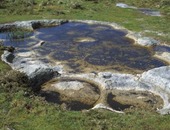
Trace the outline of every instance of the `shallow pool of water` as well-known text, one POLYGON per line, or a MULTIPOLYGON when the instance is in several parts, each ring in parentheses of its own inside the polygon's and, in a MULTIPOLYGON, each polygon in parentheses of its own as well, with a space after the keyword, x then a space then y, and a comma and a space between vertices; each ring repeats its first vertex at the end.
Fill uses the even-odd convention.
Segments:
POLYGON ((59 26, 45 28, 41 28, 36 30, 32 33, 23 38, 15 39, 8 38, 9 33, 0 33, 0 39, 7 39, 4 43, 5 46, 11 45, 18 48, 18 51, 28 51, 32 50, 39 54, 43 57, 48 57, 49 62, 52 61, 58 61, 63 63, 70 72, 98 71, 114 70, 121 71, 143 71, 162 66, 167 65, 162 61, 153 57, 154 53, 151 48, 147 48, 138 46, 133 44, 133 40, 125 37, 127 32, 119 30, 113 29, 111 26, 95 24, 90 24, 74 22, 70 22, 59 26), (46 41, 42 46, 33 47, 40 41, 46 41))

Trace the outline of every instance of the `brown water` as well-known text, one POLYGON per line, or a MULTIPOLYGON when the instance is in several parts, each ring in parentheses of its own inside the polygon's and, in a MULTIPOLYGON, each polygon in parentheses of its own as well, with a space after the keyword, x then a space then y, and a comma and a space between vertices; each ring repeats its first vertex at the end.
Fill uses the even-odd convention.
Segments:
POLYGON ((4 43, 5 46, 11 45, 18 48, 18 51, 23 51, 25 52, 30 51, 30 48, 41 55, 43 57, 47 56, 50 57, 50 60, 44 60, 47 62, 54 61, 58 61, 63 63, 70 72, 98 71, 102 71, 111 70, 133 72, 133 71, 140 72, 154 68, 166 65, 164 62, 157 59, 153 57, 154 52, 150 49, 138 46, 133 44, 134 40, 124 37, 128 33, 123 31, 114 29, 110 26, 95 24, 90 24, 74 22, 70 22, 59 26, 44 28, 37 29, 34 33, 30 33, 23 38, 18 37, 12 39, 8 37, 10 33, 0 33, 0 37, 1 39, 5 37, 6 41, 4 43), (41 47, 31 48, 34 45, 41 40, 45 41, 45 45, 44 43, 41 47), (36 36, 31 38, 30 36, 36 36))

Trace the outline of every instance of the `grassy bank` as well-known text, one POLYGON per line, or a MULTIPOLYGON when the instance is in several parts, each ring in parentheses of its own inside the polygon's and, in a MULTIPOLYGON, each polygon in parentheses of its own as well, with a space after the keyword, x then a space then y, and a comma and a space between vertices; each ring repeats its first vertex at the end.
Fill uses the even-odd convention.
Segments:
POLYGON ((32 92, 27 84, 27 79, 24 74, 20 74, 14 71, 8 71, 4 77, 1 73, 0 84, 1 82, 0 91, 0 128, 3 130, 13 129, 18 130, 51 130, 51 129, 58 130, 121 130, 130 130, 135 129, 142 130, 146 129, 153 130, 169 130, 170 126, 169 122, 170 120, 169 116, 162 116, 154 112, 149 111, 139 110, 127 111, 126 114, 119 114, 110 112, 105 110, 77 111, 68 111, 63 109, 62 107, 55 104, 50 104, 45 101, 44 98, 40 97, 32 92))
POLYGON ((162 17, 153 17, 143 14, 136 10, 132 9, 124 9, 116 7, 115 4, 119 0, 105 0, 107 1, 101 0, 66 0, 62 1, 58 0, 59 1, 46 0, 42 1, 38 0, 32 0, 26 2, 17 0, 13 3, 9 0, 1 6, 0 11, 0 23, 4 23, 9 22, 20 20, 43 19, 87 19, 104 21, 115 22, 125 27, 130 30, 139 32, 143 32, 143 35, 154 37, 154 38, 159 40, 163 43, 170 44, 170 38, 168 37, 170 34, 170 16, 169 12, 170 4, 167 0, 158 1, 148 0, 147 2, 143 0, 139 1, 131 0, 124 1, 127 3, 138 7, 148 7, 160 10, 163 15, 162 17), (19 6, 21 8, 15 8, 19 6), (148 30, 145 32, 143 31, 148 30))
MULTIPOLYGON (((121 130, 130 130, 134 129, 143 130, 166 130, 170 129, 170 115, 162 116, 151 111, 137 110, 130 111, 125 114, 118 114, 103 110, 93 111, 82 111, 78 112, 74 111, 67 111, 55 104, 50 104, 45 101, 44 98, 40 97, 32 92, 29 87, 25 75, 12 71, 11 71, 9 66, 0 61, 0 129, 4 130, 8 129, 23 130, 52 130, 50 129, 59 130, 121 130)), ((133 9, 122 9, 115 6, 115 2, 120 2, 119 0, 48 0, 30 0, 26 1, 22 0, 2 0, 0 4, 0 23, 12 22, 20 20, 43 19, 86 19, 104 21, 115 22, 123 26, 132 31, 143 32, 144 35, 152 37, 159 40, 163 43, 170 44, 170 18, 169 9, 170 5, 169 0, 149 0, 144 2, 144 0, 139 1, 135 0, 120 0, 132 5, 139 7, 151 7, 160 10, 163 15, 162 17, 153 17, 145 15, 133 9), (143 31, 145 30, 150 30, 144 33, 143 31)), ((3 52, 1 49, 0 54, 3 52)))

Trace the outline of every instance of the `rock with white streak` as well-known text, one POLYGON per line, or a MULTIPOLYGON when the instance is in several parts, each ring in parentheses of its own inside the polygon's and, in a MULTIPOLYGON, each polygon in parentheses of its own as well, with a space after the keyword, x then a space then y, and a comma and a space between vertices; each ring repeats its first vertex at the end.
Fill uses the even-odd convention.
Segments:
POLYGON ((124 112, 115 110, 101 103, 100 103, 96 105, 91 109, 105 109, 116 113, 123 114, 124 114, 124 112))

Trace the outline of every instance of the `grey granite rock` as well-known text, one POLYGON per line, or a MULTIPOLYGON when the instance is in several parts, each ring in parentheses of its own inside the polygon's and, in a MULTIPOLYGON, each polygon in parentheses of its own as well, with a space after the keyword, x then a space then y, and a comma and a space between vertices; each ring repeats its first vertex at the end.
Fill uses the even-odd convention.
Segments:
POLYGON ((144 37, 140 34, 142 33, 138 33, 129 31, 127 35, 125 36, 132 39, 134 39, 135 42, 133 43, 141 46, 143 46, 147 47, 159 45, 160 43, 160 42, 152 38, 148 37, 144 37))
POLYGON ((13 53, 6 51, 5 50, 2 56, 1 55, 1 60, 9 64, 13 62, 15 55, 14 57, 13 53))
POLYGON ((140 79, 141 81, 146 83, 150 85, 151 86, 155 86, 159 87, 163 90, 164 90, 170 94, 170 66, 163 66, 165 67, 156 68, 143 73, 140 79))
POLYGON ((154 16, 162 16, 160 12, 160 11, 150 9, 144 8, 139 8, 139 11, 147 15, 154 16))
POLYGON ((170 101, 169 103, 170 97, 170 66, 163 66, 165 67, 156 68, 143 73, 141 76, 140 81, 148 85, 149 87, 150 85, 151 90, 161 96, 164 101, 164 107, 161 109, 157 111, 161 113, 162 114, 169 114, 170 110, 170 101))
POLYGON ((0 30, 7 30, 13 28, 22 28, 26 29, 31 30, 41 27, 48 26, 54 26, 62 24, 67 22, 67 20, 51 19, 53 20, 38 20, 22 21, 17 21, 13 23, 1 24, 0 25, 0 30))
POLYGON ((139 45, 146 46, 152 46, 160 44, 159 43, 159 41, 153 39, 153 38, 146 37, 142 37, 138 39, 137 42, 139 45))
MULTIPOLYGON (((2 60, 8 64, 15 70, 17 70, 26 74, 28 77, 30 81, 30 84, 34 91, 36 91, 40 89, 40 85, 41 85, 49 80, 55 76, 57 76, 58 75, 57 68, 52 67, 36 59, 31 58, 33 57, 26 58, 28 57, 14 56, 12 53, 5 51, 3 55, 1 56, 2 60), (11 58, 12 56, 12 60, 11 62, 11 58)), ((59 68, 58 69, 59 71, 59 68)))
POLYGON ((38 68, 29 75, 30 83, 31 86, 34 91, 37 91, 41 89, 41 85, 46 82, 53 78, 55 74, 55 72, 50 68, 42 68, 40 67, 38 68))
POLYGON ((147 8, 139 8, 132 6, 130 6, 124 3, 118 3, 117 2, 116 7, 125 8, 129 9, 128 8, 132 9, 136 9, 145 14, 145 15, 156 16, 162 16, 160 12, 160 11, 155 10, 147 8))
POLYGON ((128 4, 122 3, 117 3, 116 6, 121 8, 125 8, 138 9, 136 7, 127 5, 128 4))

